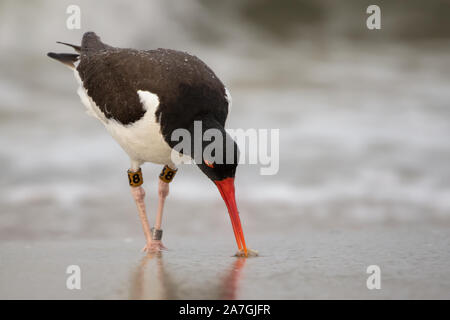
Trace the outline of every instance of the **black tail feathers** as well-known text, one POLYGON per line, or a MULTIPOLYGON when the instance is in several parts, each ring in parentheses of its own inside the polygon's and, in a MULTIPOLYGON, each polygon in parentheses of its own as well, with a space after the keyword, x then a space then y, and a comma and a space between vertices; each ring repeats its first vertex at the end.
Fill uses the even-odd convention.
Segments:
POLYGON ((75 68, 75 62, 79 60, 81 52, 88 55, 88 54, 98 52, 98 51, 113 48, 113 47, 103 43, 97 35, 93 32, 86 32, 83 36, 82 41, 82 45, 80 46, 58 41, 57 43, 69 46, 73 48, 73 49, 80 54, 56 53, 51 52, 46 55, 66 65, 71 68, 75 68))
MULTIPOLYGON (((73 69, 75 67, 74 63, 79 60, 79 54, 58 53, 57 53, 50 52, 46 55, 60 62, 73 69)), ((81 49, 81 47, 76 45, 71 44, 57 41, 57 43, 69 46, 73 48, 76 52, 80 53, 81 49)))
POLYGON ((73 48, 76 52, 80 53, 81 51, 81 47, 76 45, 71 44, 63 42, 57 41, 57 43, 69 46, 73 48))
POLYGON ((79 58, 79 54, 57 53, 50 52, 46 55, 62 63, 71 68, 75 68, 74 62, 75 63, 79 58))

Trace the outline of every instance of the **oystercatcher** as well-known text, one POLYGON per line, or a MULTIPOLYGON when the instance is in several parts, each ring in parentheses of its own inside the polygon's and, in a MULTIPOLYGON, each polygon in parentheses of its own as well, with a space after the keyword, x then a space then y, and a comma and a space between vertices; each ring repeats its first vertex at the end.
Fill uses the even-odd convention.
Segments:
MULTIPOLYGON (((209 129, 219 130, 223 135, 223 158, 228 152, 233 151, 234 161, 219 161, 211 162, 202 157, 196 164, 205 175, 215 183, 228 209, 238 248, 238 255, 246 256, 255 252, 247 248, 235 200, 234 180, 237 164, 237 145, 225 131, 224 126, 230 107, 230 97, 226 88, 210 68, 198 58, 187 53, 168 49, 140 50, 113 47, 106 44, 93 32, 88 32, 83 35, 81 46, 60 42, 73 48, 78 54, 58 53, 49 52, 48 56, 61 62, 73 70, 79 85, 78 93, 89 114, 98 119, 129 156, 131 165, 128 171, 128 177, 132 195, 136 203, 146 240, 145 252, 158 251, 165 248, 161 241, 162 235, 161 227, 164 204, 169 192, 169 185, 177 171, 177 165, 172 161, 171 154, 177 142, 170 139, 175 129, 184 129, 194 135, 194 122, 201 121, 202 134, 209 129), (158 195, 159 199, 154 227, 150 228, 144 200, 145 192, 142 186, 143 181, 141 164, 148 162, 165 165, 159 177, 158 195)), ((194 147, 186 155, 193 158, 194 147)), ((201 142, 202 151, 208 144, 201 142)))

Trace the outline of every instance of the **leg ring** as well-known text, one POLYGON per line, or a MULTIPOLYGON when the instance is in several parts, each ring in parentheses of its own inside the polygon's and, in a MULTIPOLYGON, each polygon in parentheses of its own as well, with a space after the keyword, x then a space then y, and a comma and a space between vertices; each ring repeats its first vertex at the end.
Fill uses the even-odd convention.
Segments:
POLYGON ((161 229, 155 229, 153 226, 151 229, 152 236, 152 240, 161 240, 162 238, 163 230, 161 229))

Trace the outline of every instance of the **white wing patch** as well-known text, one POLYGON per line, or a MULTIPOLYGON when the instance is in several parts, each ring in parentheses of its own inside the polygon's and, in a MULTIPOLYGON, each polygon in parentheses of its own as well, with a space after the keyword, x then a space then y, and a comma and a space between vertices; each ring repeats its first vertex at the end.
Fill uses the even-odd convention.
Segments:
POLYGON ((230 113, 232 108, 232 98, 230 93, 228 89, 225 86, 225 97, 228 103, 228 113, 230 113))
POLYGON ((153 114, 155 113, 157 108, 159 105, 159 97, 155 94, 148 91, 138 90, 137 92, 139 96, 140 100, 143 105, 145 110, 153 112, 153 114))

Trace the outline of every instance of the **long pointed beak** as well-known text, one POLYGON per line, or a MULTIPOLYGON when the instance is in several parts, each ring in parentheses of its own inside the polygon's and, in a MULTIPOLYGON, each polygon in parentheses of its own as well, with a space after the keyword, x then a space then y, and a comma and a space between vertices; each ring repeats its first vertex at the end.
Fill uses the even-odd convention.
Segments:
POLYGON ((248 252, 245 242, 244 236, 236 204, 235 197, 234 178, 227 178, 223 180, 218 180, 214 181, 219 191, 227 206, 231 221, 237 244, 239 250, 243 250, 246 257, 248 252))

